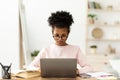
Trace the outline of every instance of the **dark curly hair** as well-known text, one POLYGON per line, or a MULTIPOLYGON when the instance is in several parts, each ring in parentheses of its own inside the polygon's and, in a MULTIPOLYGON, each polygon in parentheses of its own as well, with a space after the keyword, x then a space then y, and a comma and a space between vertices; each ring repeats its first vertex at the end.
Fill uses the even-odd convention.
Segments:
POLYGON ((51 13, 51 15, 48 19, 48 22, 51 27, 54 28, 54 27, 59 28, 66 28, 70 29, 70 27, 72 24, 73 23, 74 23, 72 16, 69 12, 65 11, 58 11, 54 13, 51 13))

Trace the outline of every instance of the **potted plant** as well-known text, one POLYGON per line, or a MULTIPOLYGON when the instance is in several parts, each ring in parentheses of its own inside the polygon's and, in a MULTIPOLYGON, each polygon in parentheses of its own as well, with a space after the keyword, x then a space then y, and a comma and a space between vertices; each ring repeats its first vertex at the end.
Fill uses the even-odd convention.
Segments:
POLYGON ((96 54, 97 46, 95 45, 91 45, 90 48, 91 53, 96 54))
POLYGON ((92 24, 94 24, 95 21, 94 20, 96 16, 95 14, 88 14, 89 23, 92 24))
POLYGON ((40 50, 35 50, 32 52, 31 53, 32 60, 38 55, 39 51, 40 50))

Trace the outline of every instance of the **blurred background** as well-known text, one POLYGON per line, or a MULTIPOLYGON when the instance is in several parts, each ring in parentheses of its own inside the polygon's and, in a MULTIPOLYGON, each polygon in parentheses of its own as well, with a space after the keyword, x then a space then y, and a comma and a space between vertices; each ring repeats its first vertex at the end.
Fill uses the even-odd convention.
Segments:
MULTIPOLYGON (((67 42, 70 44, 81 46, 80 47, 82 51, 84 55, 85 54, 87 58, 86 58, 91 64, 94 67, 95 71, 103 71, 118 74, 118 71, 112 66, 117 64, 113 64, 117 62, 112 61, 110 60, 119 60, 120 58, 120 5, 120 1, 118 0, 65 0, 14 0, 11 1, 7 0, 2 0, 4 1, 0 1, 0 32, 0 62, 6 65, 12 63, 12 69, 25 69, 30 63, 33 59, 39 53, 42 48, 54 43, 54 41, 51 34, 51 29, 48 24, 47 20, 51 13, 54 12, 62 10, 70 12, 73 15, 74 23, 71 27, 71 32, 68 38, 67 42)), ((120 62, 118 61, 118 65, 120 65, 120 62)))

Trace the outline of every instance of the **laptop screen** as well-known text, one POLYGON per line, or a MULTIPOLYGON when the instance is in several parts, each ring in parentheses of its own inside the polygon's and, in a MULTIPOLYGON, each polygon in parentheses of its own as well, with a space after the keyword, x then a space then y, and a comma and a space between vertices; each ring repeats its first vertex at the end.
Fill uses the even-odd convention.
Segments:
POLYGON ((40 58, 40 62, 41 68, 40 66, 41 72, 41 76, 44 77, 68 77, 68 78, 72 77, 76 77, 76 73, 77 61, 75 58, 42 58, 41 60, 40 58))

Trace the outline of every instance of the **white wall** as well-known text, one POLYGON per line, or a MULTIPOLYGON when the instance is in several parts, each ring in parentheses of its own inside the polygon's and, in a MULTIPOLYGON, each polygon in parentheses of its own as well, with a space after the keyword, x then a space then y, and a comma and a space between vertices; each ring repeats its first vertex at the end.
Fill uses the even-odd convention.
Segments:
POLYGON ((19 32, 18 27, 19 29, 18 22, 18 0, 0 0, 0 62, 4 65, 10 65, 11 62, 12 64, 12 69, 19 69, 19 32))
POLYGON ((41 48, 46 46, 50 44, 54 41, 51 34, 51 29, 48 25, 47 20, 51 13, 52 12, 54 12, 58 10, 64 10, 68 11, 72 14, 74 19, 74 23, 71 27, 71 32, 68 39, 68 43, 71 44, 79 45, 84 53, 85 51, 85 37, 86 37, 85 35, 86 31, 85 33, 86 27, 86 16, 87 12, 86 14, 87 9, 86 11, 87 5, 87 0, 41 0, 43 1, 39 0, 24 0, 24 3, 26 11, 27 28, 29 48, 31 52, 32 51, 36 49, 41 49, 41 48))

